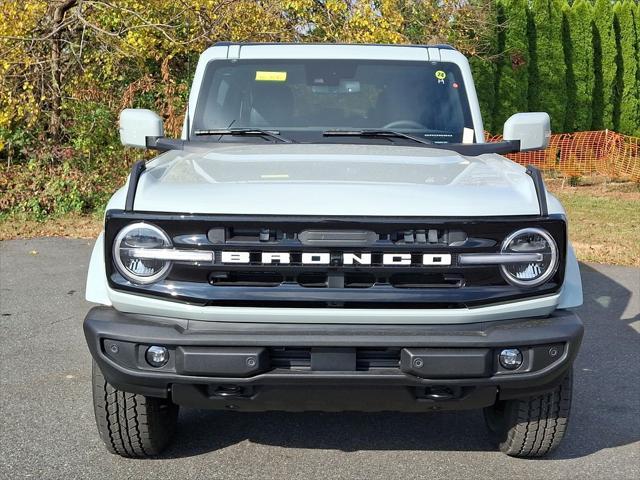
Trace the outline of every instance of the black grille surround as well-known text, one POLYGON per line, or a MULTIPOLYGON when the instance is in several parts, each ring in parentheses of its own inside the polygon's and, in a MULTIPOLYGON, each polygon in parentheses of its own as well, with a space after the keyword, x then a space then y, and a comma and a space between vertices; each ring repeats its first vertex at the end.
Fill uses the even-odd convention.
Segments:
POLYGON ((563 215, 471 218, 266 216, 185 214, 109 210, 106 214, 105 237, 105 262, 109 286, 116 290, 199 305, 274 307, 393 308, 459 308, 480 306, 548 295, 557 292, 562 284, 566 254, 566 220, 563 215), (171 238, 175 248, 214 251, 215 264, 174 264, 166 278, 152 285, 136 285, 124 278, 116 269, 112 257, 114 238, 123 227, 133 222, 148 222, 162 228, 171 238), (559 253, 559 267, 548 282, 537 287, 524 289, 510 285, 502 278, 498 265, 458 265, 458 255, 464 253, 498 253, 504 238, 514 231, 528 227, 544 228, 555 238, 559 253), (319 230, 333 232, 369 232, 358 237, 367 239, 366 244, 356 245, 347 238, 343 247, 339 242, 327 242, 328 246, 312 244, 300 233, 319 230), (262 265, 257 261, 259 252, 291 252, 291 264, 262 265), (221 251, 251 251, 251 264, 221 264, 221 251), (358 253, 372 252, 372 265, 341 265, 339 259, 342 253, 358 253), (383 266, 381 259, 384 253, 412 253, 411 266, 383 266), (425 266, 418 264, 422 254, 451 254, 451 266, 425 266), (301 253, 328 252, 332 255, 329 265, 301 265, 301 253))

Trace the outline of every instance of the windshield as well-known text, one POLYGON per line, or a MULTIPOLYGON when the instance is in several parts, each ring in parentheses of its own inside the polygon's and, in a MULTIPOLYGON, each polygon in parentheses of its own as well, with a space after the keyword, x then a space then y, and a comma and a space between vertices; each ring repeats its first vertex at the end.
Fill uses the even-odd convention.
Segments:
MULTIPOLYGON (((436 143, 473 143, 473 126, 461 73, 456 64, 445 62, 387 61, 351 60, 217 60, 210 63, 206 70, 193 121, 193 129, 197 131, 250 128, 275 131, 296 141, 329 141, 322 135, 331 130, 359 131, 364 130, 391 130, 404 133, 436 143)), ((332 136, 330 141, 352 142, 352 139, 332 136)), ((219 137, 224 142, 230 137, 219 137)))

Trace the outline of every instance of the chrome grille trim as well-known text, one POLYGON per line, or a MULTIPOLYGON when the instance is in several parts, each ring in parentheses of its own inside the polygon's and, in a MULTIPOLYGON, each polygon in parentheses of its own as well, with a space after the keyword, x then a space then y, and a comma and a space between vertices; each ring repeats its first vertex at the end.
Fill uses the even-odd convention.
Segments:
POLYGON ((497 253, 493 254, 477 253, 464 253, 458 255, 458 263, 461 265, 500 265, 517 263, 540 262, 544 259, 542 253, 497 253))
POLYGON ((135 258, 142 259, 148 259, 168 261, 184 262, 213 263, 214 259, 214 252, 210 251, 181 250, 173 249, 153 249, 135 248, 130 251, 130 255, 135 258))

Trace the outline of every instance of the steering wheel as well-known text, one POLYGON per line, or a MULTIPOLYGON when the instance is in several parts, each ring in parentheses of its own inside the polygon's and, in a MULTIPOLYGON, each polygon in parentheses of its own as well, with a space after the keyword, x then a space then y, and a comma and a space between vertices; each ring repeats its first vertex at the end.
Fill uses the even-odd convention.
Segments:
POLYGON ((427 129, 428 128, 424 125, 418 122, 410 120, 398 120, 389 123, 383 126, 383 129, 407 128, 427 129))

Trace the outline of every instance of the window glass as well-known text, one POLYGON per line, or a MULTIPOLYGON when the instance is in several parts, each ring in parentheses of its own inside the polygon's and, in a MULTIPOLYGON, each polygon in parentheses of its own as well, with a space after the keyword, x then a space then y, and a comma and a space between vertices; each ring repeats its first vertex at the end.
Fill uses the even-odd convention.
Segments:
POLYGON ((370 61, 348 60, 298 60, 294 61, 238 60, 216 61, 210 63, 207 68, 194 118, 194 128, 198 130, 233 128, 256 128, 278 130, 295 139, 296 133, 315 132, 319 134, 330 129, 389 129, 427 138, 435 142, 462 142, 464 128, 473 128, 464 85, 459 68, 454 63, 440 62, 370 61))

